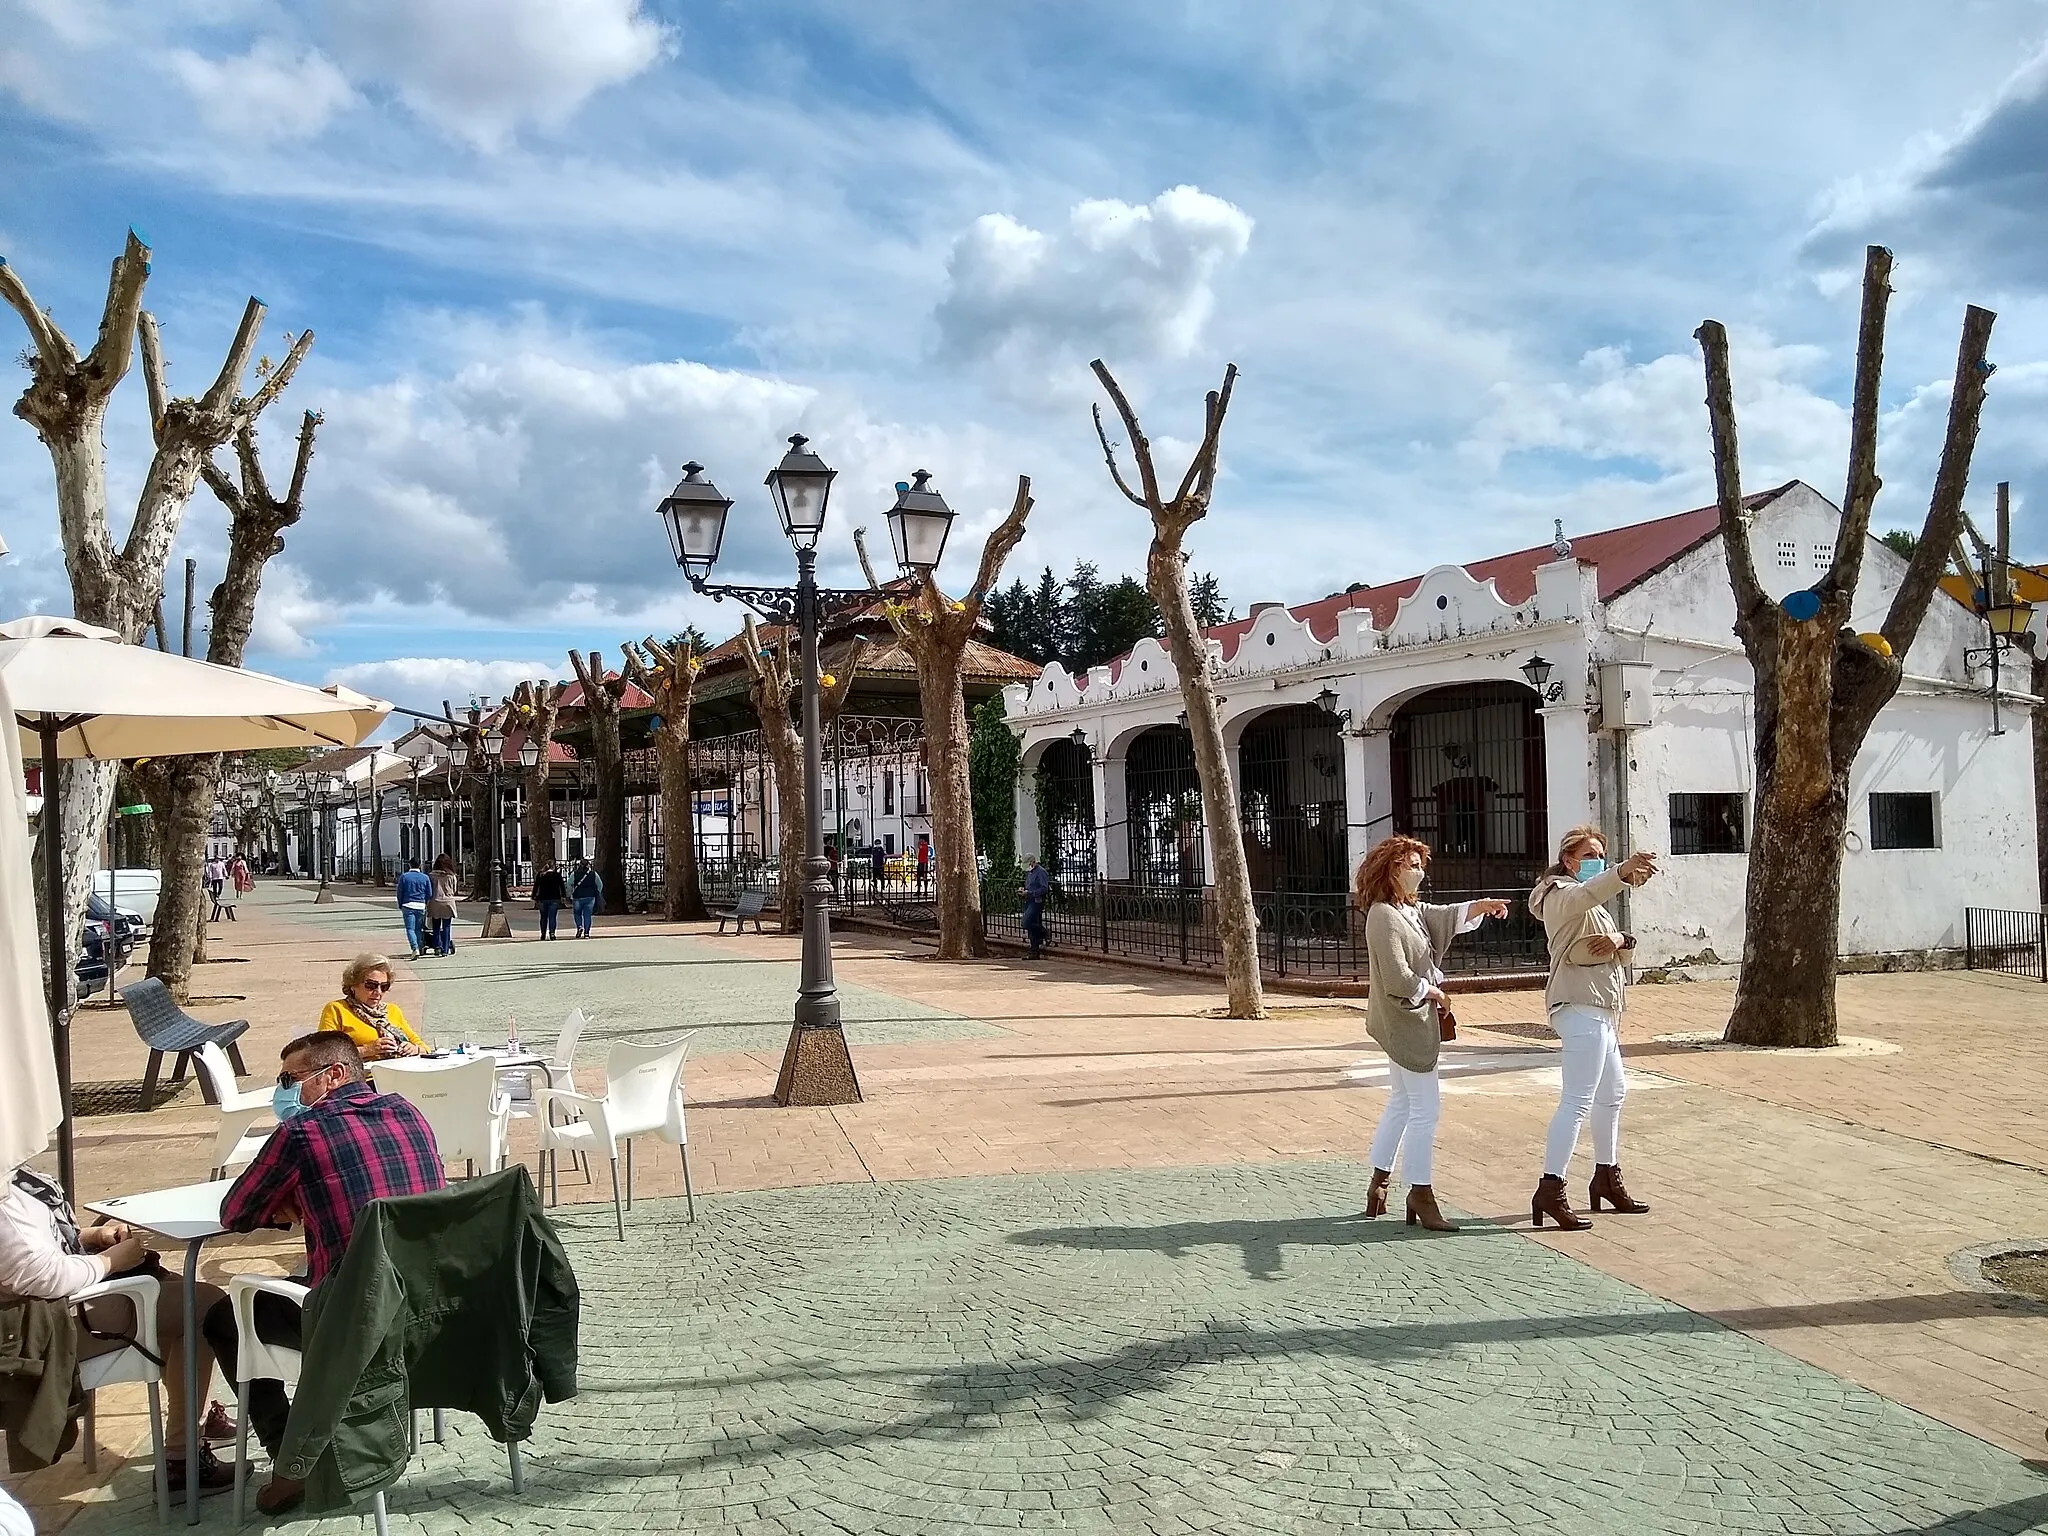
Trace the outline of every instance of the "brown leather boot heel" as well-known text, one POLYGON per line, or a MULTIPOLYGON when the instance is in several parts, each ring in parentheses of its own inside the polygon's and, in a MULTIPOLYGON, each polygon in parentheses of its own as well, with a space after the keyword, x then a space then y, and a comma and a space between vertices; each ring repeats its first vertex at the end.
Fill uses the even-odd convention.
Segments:
POLYGON ((1563 1179, 1558 1176, 1544 1174, 1532 1197, 1532 1225, 1541 1228, 1545 1215, 1554 1220, 1560 1229, 1567 1231, 1586 1230, 1591 1223, 1576 1215, 1569 1206, 1563 1179))
POLYGON ((1445 1219, 1440 1212, 1431 1185, 1416 1185, 1409 1188, 1406 1205, 1406 1225, 1421 1225, 1425 1230, 1433 1232, 1458 1232, 1459 1228, 1445 1219))
POLYGON ((1390 1171, 1375 1168, 1368 1187, 1366 1204, 1363 1214, 1366 1218, 1376 1218, 1386 1213, 1388 1204, 1387 1193, 1391 1175, 1390 1171))
POLYGON ((1589 1184, 1588 1201, 1591 1211, 1599 1212, 1605 1199, 1617 1213, 1636 1214, 1646 1213, 1650 1208, 1648 1204, 1632 1199, 1625 1186, 1620 1165, 1598 1165, 1589 1184))

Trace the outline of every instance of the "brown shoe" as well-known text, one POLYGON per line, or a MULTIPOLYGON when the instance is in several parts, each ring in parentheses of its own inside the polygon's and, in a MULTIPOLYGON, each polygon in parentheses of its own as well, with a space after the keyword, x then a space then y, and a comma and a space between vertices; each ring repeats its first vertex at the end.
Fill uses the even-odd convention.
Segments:
POLYGON ((297 1506, 303 1500, 305 1485, 303 1481, 274 1476, 257 1492, 257 1504, 260 1511, 267 1515, 281 1514, 297 1506))
MULTIPOLYGON (((220 1460, 211 1449, 202 1443, 198 1458, 198 1487, 202 1496, 211 1496, 231 1489, 234 1485, 234 1471, 231 1465, 220 1460)), ((187 1457, 167 1455, 165 1464, 173 1500, 184 1497, 187 1485, 187 1457)))
POLYGON ((236 1422, 225 1406, 217 1401, 211 1401, 201 1425, 201 1439, 210 1443, 225 1443, 235 1439, 237 1432, 236 1422))
POLYGON ((1541 1227, 1545 1215, 1551 1217, 1563 1231, 1587 1230, 1592 1224, 1578 1216, 1570 1209, 1562 1177, 1546 1174, 1541 1177, 1532 1199, 1532 1225, 1541 1227))
POLYGON ((1620 1165, 1597 1165, 1589 1185, 1588 1200, 1590 1209, 1597 1214, 1605 1199, 1617 1213, 1637 1214, 1646 1213, 1650 1208, 1647 1204, 1633 1199, 1624 1185, 1620 1165))
POLYGON ((1459 1228, 1445 1220, 1439 1209, 1431 1185, 1412 1185, 1409 1190, 1406 1205, 1406 1225, 1420 1224, 1425 1230, 1433 1232, 1458 1232, 1459 1228))
POLYGON ((1368 1187, 1366 1205, 1363 1214, 1367 1219, 1376 1218, 1386 1213, 1388 1204, 1387 1193, 1391 1175, 1390 1171, 1375 1168, 1368 1187))

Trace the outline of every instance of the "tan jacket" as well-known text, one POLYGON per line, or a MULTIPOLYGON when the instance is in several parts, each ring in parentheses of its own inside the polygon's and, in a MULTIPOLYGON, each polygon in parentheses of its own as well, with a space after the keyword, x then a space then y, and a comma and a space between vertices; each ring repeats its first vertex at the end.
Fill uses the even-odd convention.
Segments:
POLYGON ((1436 1069, 1441 1042, 1435 1005, 1426 999, 1418 1005, 1411 1004, 1423 978, 1440 968, 1465 911, 1464 905, 1416 904, 1427 939, 1388 902, 1373 904, 1366 917, 1369 982, 1367 1032, 1397 1065, 1420 1074, 1436 1069))
POLYGON ((1604 958, 1590 954, 1586 941, 1596 936, 1617 937, 1620 930, 1604 906, 1626 886, 1619 873, 1611 869, 1582 884, 1570 875, 1547 875, 1536 884, 1528 899, 1529 911, 1544 922, 1552 967, 1546 993, 1547 1011, 1568 1005, 1595 1006, 1619 1014, 1623 1007, 1626 978, 1625 962, 1620 955, 1604 958))

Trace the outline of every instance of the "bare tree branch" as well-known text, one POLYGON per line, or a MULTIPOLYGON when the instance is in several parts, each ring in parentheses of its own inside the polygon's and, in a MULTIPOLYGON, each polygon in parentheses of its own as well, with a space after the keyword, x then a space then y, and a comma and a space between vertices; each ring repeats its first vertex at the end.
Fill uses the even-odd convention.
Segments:
POLYGON ((252 296, 247 300, 241 322, 215 381, 200 401, 200 409, 214 413, 228 412, 240 397, 240 387, 260 338, 260 327, 267 311, 262 301, 252 296))
POLYGON ((161 442, 165 420, 168 393, 165 367, 157 321, 153 313, 144 310, 137 319, 138 342, 142 360, 148 412, 153 442, 161 442))
POLYGON ((0 257, 0 296, 20 317, 29 331, 33 349, 52 371, 63 371, 75 366, 78 360, 75 348, 50 316, 38 306, 12 266, 0 257))
POLYGON ((1882 484, 1876 469, 1880 385, 1893 253, 1880 245, 1867 247, 1852 415, 1852 434, 1842 516, 1835 553, 1827 581, 1845 609, 1852 603, 1858 586, 1873 504, 1882 484))
POLYGON ((1157 477, 1151 456, 1149 440, 1143 433, 1134 411, 1120 386, 1101 359, 1095 359, 1090 367, 1111 397, 1128 434, 1139 472, 1144 495, 1138 504, 1156 512, 1162 505, 1157 477))
POLYGON ((1996 315, 1975 305, 1966 308, 1943 451, 1920 540, 1882 626, 1883 635, 1902 662, 1937 587, 1946 550, 1962 527, 1963 501, 1989 377, 1994 370, 1986 355, 1996 315))
POLYGON ((113 262, 100 331, 84 367, 94 392, 102 399, 111 393, 127 372, 134 350, 136 330, 144 288, 150 272, 150 250, 130 229, 122 254, 113 262))
POLYGON ((1107 436, 1098 401, 1090 406, 1097 435, 1114 485, 1135 505, 1150 510, 1143 497, 1132 491, 1123 478, 1117 463, 1114 450, 1107 436))
POLYGON ((309 327, 294 338, 286 357, 270 374, 243 408, 245 414, 252 418, 260 414, 290 382, 314 341, 314 333, 309 327))
MULTIPOLYGON (((1199 497, 1201 508, 1205 512, 1215 478, 1220 450, 1220 435, 1237 374, 1236 364, 1227 364, 1221 390, 1209 392, 1205 400, 1205 432, 1203 442, 1189 465, 1175 498, 1176 505, 1185 506, 1192 492, 1199 497)), ((1199 511, 1185 520, 1191 522, 1203 514, 1199 511)))
POLYGON ((320 413, 308 409, 303 416, 297 443, 296 457, 285 504, 291 509, 291 521, 296 522, 302 503, 303 489, 314 450, 316 432, 324 419, 320 413))
POLYGON ((1717 320, 1706 320, 1695 333, 1705 359, 1708 410, 1719 507, 1719 525, 1738 608, 1738 625, 1747 620, 1767 599, 1758 580, 1748 534, 1740 477, 1739 450, 1725 327, 1717 320))
POLYGON ((1012 509, 1004 521, 992 531, 985 543, 974 582, 964 601, 966 619, 970 630, 977 620, 987 594, 998 580, 1007 557, 1021 540, 1026 519, 1034 503, 1030 493, 1031 479, 1020 474, 1012 509))

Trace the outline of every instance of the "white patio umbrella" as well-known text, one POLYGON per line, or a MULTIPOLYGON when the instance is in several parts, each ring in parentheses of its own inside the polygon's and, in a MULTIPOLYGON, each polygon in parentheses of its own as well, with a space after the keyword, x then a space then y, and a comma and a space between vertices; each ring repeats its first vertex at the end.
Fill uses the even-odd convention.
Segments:
MULTIPOLYGON (((38 995, 39 959, 23 767, 16 733, 0 730, 0 1175, 44 1150, 51 1132, 64 1119, 64 1100, 59 1086, 43 999, 38 995)), ((11 709, 5 677, 0 675, 0 716, 11 709)))
MULTIPOLYGON (((380 724, 393 706, 342 687, 319 688, 123 643, 114 632, 70 619, 32 616, 0 625, 0 673, 23 750, 32 743, 43 764, 46 913, 51 925, 62 921, 62 805, 55 788, 62 759, 112 760, 293 746, 354 747, 380 724)), ((70 1114, 69 1025, 71 943, 50 934, 48 1015, 58 1092, 64 1116, 59 1132, 60 1178, 68 1195, 74 1195, 70 1114)), ((0 1060, 5 1060, 9 1037, 30 1035, 27 1018, 15 1019, 5 994, 0 996, 0 1060)), ((0 905, 0 919, 14 920, 0 905)), ((11 779, 19 793, 19 769, 11 779)))

